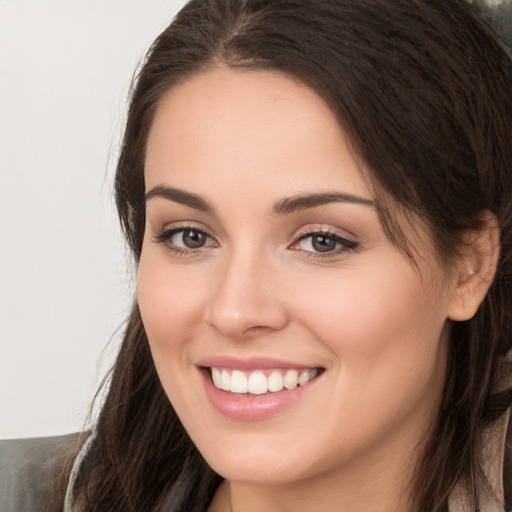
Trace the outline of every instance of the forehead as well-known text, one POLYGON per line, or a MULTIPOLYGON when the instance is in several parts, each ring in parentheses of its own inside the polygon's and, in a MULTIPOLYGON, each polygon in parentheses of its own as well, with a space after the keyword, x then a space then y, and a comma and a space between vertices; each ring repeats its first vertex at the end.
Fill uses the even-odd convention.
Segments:
POLYGON ((357 162, 347 142, 347 137, 334 114, 319 95, 299 81, 275 72, 257 70, 233 70, 221 68, 199 74, 169 90, 158 105, 148 139, 145 166, 145 192, 160 186, 176 188, 203 197, 227 218, 238 220, 242 211, 245 216, 271 213, 276 204, 291 197, 308 194, 339 193, 370 200, 376 204, 380 221, 396 244, 406 254, 431 251, 431 240, 425 233, 426 226, 418 217, 397 204, 372 178, 372 173, 357 162))
POLYGON ((203 73, 171 89, 162 99, 157 109, 148 140, 146 156, 146 187, 163 183, 204 189, 204 181, 224 180, 232 184, 245 180, 249 186, 272 183, 275 189, 280 181, 287 182, 286 194, 300 193, 304 187, 318 191, 335 186, 348 193, 361 193, 363 187, 368 195, 368 187, 346 143, 345 135, 334 115, 324 101, 312 90, 298 81, 274 72, 247 70, 233 70, 221 68, 203 73))

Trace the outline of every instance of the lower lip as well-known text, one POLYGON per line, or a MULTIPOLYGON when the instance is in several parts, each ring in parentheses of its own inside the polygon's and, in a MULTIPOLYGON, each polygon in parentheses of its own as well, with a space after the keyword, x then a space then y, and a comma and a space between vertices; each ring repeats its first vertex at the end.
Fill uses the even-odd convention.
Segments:
POLYGON ((200 372, 203 380, 207 396, 215 408, 222 414, 228 417, 241 420, 248 420, 252 421, 265 419, 277 414, 302 399, 315 385, 319 377, 316 377, 304 385, 291 390, 284 389, 278 392, 269 392, 261 395, 239 394, 233 393, 216 388, 211 380, 210 371, 206 369, 202 368, 200 372))

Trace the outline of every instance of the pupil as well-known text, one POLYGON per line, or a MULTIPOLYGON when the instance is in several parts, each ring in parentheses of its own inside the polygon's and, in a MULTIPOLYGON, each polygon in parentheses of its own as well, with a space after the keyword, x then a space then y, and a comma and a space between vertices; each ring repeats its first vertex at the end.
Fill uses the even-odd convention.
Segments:
POLYGON ((189 248, 199 248, 204 246, 206 239, 206 235, 200 232, 191 230, 183 232, 183 243, 189 248))
POLYGON ((312 244, 313 248, 318 252, 326 252, 334 250, 336 247, 336 241, 332 237, 325 235, 317 235, 313 237, 312 244))

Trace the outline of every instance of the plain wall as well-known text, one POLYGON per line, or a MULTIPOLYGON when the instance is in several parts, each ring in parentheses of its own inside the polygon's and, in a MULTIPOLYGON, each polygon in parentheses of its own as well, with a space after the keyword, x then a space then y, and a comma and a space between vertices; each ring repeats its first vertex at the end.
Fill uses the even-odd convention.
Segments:
POLYGON ((112 198, 112 181, 131 78, 138 62, 153 39, 168 23, 185 0, 0 0, 0 438, 8 438, 59 434, 82 429, 96 388, 113 360, 120 337, 113 335, 126 316, 133 291, 133 275, 120 234, 112 198))

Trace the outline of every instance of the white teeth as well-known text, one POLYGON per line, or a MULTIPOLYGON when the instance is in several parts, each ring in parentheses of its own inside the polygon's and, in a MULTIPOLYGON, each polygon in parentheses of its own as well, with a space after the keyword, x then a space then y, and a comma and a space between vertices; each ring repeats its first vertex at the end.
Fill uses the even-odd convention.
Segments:
POLYGON ((221 379, 220 386, 217 386, 221 389, 225 391, 230 391, 231 387, 231 377, 228 371, 227 370, 223 370, 221 374, 221 379))
POLYGON ((310 379, 310 372, 307 370, 300 372, 300 374, 298 380, 299 385, 303 385, 307 383, 310 379))
POLYGON ((285 387, 290 390, 296 388, 298 384, 298 371, 296 370, 288 370, 284 378, 284 387, 285 387))
POLYGON ((284 386, 282 373, 278 372, 280 371, 274 370, 268 378, 267 381, 267 386, 269 391, 272 392, 277 392, 282 390, 284 386))
POLYGON ((303 370, 289 369, 288 371, 275 369, 267 377, 264 371, 260 370, 249 372, 244 372, 240 370, 231 370, 216 368, 211 368, 211 375, 214 386, 225 391, 242 394, 249 393, 255 395, 260 395, 269 392, 277 392, 281 391, 285 388, 291 390, 306 384, 318 374, 317 369, 307 369, 303 370))
POLYGON ((249 393, 256 394, 263 394, 267 392, 267 380, 264 374, 260 372, 256 371, 251 374, 248 380, 248 389, 249 393))
POLYGON ((247 379, 244 374, 244 373, 238 370, 234 370, 231 376, 231 383, 230 390, 235 393, 247 393, 248 389, 247 388, 247 379))
POLYGON ((215 387, 223 389, 222 388, 221 382, 222 380, 222 375, 219 369, 215 368, 212 368, 212 379, 214 383, 215 387))

